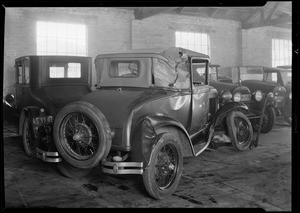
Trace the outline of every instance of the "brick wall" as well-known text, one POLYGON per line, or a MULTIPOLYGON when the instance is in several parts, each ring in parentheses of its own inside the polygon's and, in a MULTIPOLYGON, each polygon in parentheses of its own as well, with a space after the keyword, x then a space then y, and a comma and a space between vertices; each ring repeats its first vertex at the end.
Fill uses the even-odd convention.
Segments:
MULTIPOLYGON (((18 57, 25 55, 36 55, 36 21, 42 21, 86 24, 88 33, 88 55, 94 59, 100 53, 130 49, 169 46, 175 46, 175 31, 188 31, 204 33, 208 33, 210 37, 211 51, 210 55, 212 63, 221 65, 223 67, 242 65, 260 65, 271 66, 271 38, 275 37, 279 38, 291 36, 291 31, 278 28, 258 28, 247 30, 241 30, 239 22, 233 21, 202 18, 191 16, 168 14, 162 14, 154 16, 141 20, 135 20, 134 15, 132 10, 128 10, 115 8, 6 8, 5 21, 4 62, 4 72, 3 95, 14 92, 14 60, 18 57)), ((93 83, 97 82, 93 65, 93 83)))
POLYGON ((267 66, 272 67, 272 38, 280 39, 284 39, 291 40, 291 30, 287 29, 272 27, 261 27, 259 28, 255 28, 246 30, 242 30, 242 55, 243 65, 254 65, 267 66))
POLYGON ((211 52, 210 56, 211 58, 211 62, 223 66, 233 66, 241 63, 241 35, 240 24, 239 22, 222 20, 201 18, 190 16, 167 14, 162 14, 154 16, 141 20, 132 20, 132 42, 133 48, 145 48, 167 46, 175 46, 175 32, 178 31, 196 32, 209 34, 210 38, 211 52))

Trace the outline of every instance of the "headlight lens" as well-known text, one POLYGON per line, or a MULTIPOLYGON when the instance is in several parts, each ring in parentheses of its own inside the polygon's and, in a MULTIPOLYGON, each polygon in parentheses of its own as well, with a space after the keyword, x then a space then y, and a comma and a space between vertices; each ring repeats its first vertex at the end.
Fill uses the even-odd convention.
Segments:
POLYGON ((273 92, 269 92, 268 95, 270 97, 274 97, 274 96, 273 92))
POLYGON ((230 91, 226 90, 227 91, 223 91, 221 94, 221 98, 225 101, 228 101, 232 99, 232 95, 230 91))
POLYGON ((261 101, 263 96, 261 91, 259 90, 258 89, 255 93, 255 100, 259 102, 261 101))
POLYGON ((240 102, 241 100, 241 94, 242 93, 238 92, 234 94, 233 100, 237 102, 240 102))
POLYGON ((290 92, 289 97, 292 101, 292 92, 290 92))

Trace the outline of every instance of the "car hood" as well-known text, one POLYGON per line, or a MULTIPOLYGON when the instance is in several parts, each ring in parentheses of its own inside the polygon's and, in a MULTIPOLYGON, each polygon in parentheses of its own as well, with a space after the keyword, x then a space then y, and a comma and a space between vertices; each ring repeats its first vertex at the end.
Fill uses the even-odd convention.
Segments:
POLYGON ((126 121, 132 110, 139 106, 152 101, 166 96, 167 92, 163 91, 159 91, 140 89, 131 89, 101 88, 83 97, 81 100, 92 104, 98 108, 103 113, 107 120, 111 128, 121 128, 126 121))
POLYGON ((215 80, 209 80, 209 85, 214 87, 218 92, 219 94, 224 90, 229 90, 230 92, 234 92, 232 91, 240 85, 236 84, 228 83, 213 81, 215 80))
POLYGON ((272 92, 273 90, 276 86, 280 86, 280 84, 273 82, 275 83, 262 81, 256 80, 244 80, 246 81, 242 81, 242 85, 246 86, 247 87, 253 92, 257 90, 261 90, 263 92, 272 92))

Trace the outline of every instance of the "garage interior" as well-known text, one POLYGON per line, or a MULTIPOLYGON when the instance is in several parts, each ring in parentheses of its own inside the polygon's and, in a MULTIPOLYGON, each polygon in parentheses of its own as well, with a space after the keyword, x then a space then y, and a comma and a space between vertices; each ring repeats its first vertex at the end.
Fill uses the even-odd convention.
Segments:
MULTIPOLYGON (((93 61, 100 54, 133 49, 178 46, 183 46, 209 55, 212 63, 223 67, 246 66, 258 66, 275 67, 281 65, 291 65, 292 17, 292 1, 271 1, 260 7, 89 7, 74 8, 70 7, 35 7, 29 8, 5 7, 3 86, 3 97, 10 93, 14 95, 15 72, 14 63, 16 58, 27 55, 75 55, 92 57, 93 61), (75 37, 69 37, 68 31, 64 34, 59 31, 62 27, 76 33, 75 37), (279 58, 275 57, 275 49, 278 45, 281 50, 279 58)), ((100 208, 104 207, 181 208, 185 207, 208 208, 259 208, 268 211, 292 211, 291 126, 279 119, 274 128, 269 134, 262 134, 257 148, 243 152, 237 152, 229 145, 215 150, 209 149, 198 157, 184 159, 183 174, 176 193, 164 200, 154 200, 148 196, 143 188, 140 176, 129 175, 121 176, 105 175, 95 168, 88 176, 78 180, 70 180, 59 173, 55 165, 26 157, 22 148, 21 138, 17 136, 15 123, 4 121, 3 126, 4 168, 4 194, 6 208, 30 208, 34 207, 63 208, 100 208)), ((97 84, 94 63, 92 69, 92 85, 97 84)))

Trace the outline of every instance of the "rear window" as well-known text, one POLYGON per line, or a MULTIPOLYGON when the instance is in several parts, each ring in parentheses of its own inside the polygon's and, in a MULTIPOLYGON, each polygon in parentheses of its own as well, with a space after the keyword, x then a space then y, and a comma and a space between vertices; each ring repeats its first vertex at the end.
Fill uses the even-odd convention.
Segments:
POLYGON ((109 71, 109 75, 110 77, 127 78, 136 78, 139 76, 140 72, 140 65, 139 61, 111 61, 109 71))
POLYGON ((81 63, 69 63, 55 62, 51 62, 49 65, 49 74, 50 78, 81 78, 81 63))

